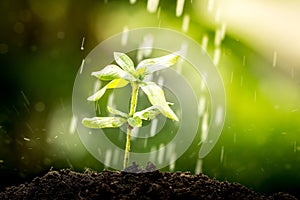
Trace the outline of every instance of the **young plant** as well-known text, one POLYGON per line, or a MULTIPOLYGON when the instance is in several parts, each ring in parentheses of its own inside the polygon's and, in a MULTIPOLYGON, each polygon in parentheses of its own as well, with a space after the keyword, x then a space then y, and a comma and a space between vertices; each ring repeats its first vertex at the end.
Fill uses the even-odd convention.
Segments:
POLYGON ((123 167, 126 168, 128 164, 130 148, 130 141, 132 130, 136 127, 141 127, 144 120, 153 120, 157 115, 162 114, 171 120, 178 121, 178 118, 169 106, 172 103, 168 103, 165 98, 164 91, 155 83, 150 81, 146 81, 145 77, 155 72, 169 67, 176 63, 180 56, 176 54, 171 54, 161 57, 143 60, 135 68, 133 62, 126 54, 118 52, 114 52, 114 59, 119 66, 112 64, 108 65, 100 71, 94 72, 91 75, 103 81, 109 81, 107 84, 94 94, 86 99, 89 101, 98 101, 104 94, 107 89, 112 89, 125 87, 129 83, 132 88, 130 107, 130 110, 128 114, 108 106, 106 110, 115 116, 111 117, 101 117, 85 118, 81 121, 83 125, 89 128, 116 128, 121 126, 126 123, 127 127, 127 133, 125 151, 123 167), (152 106, 140 111, 136 112, 136 107, 138 100, 138 94, 140 87, 147 96, 152 106))

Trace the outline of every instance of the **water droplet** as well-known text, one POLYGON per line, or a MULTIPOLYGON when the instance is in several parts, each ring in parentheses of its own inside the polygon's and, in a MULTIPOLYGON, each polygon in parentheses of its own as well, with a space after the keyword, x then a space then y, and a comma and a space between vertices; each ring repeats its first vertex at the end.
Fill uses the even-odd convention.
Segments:
POLYGON ((176 16, 178 17, 182 15, 184 6, 185 0, 177 0, 176 9, 176 16))
POLYGON ((147 4, 147 8, 148 12, 153 13, 155 13, 157 11, 158 3, 159 5, 159 0, 148 0, 147 4))
POLYGON ((57 38, 60 39, 64 39, 65 37, 65 32, 61 31, 57 32, 57 38))
POLYGON ((42 102, 40 101, 36 103, 34 107, 37 112, 43 112, 45 109, 45 104, 42 102))
POLYGON ((6 54, 8 51, 8 45, 3 43, 0 43, 0 54, 6 54))
POLYGON ((81 48, 79 49, 84 50, 85 37, 83 37, 82 40, 81 44, 81 48))
POLYGON ((24 140, 30 142, 28 141, 32 141, 28 138, 24 137, 24 140))
POLYGON ((189 27, 190 19, 189 15, 186 14, 185 16, 184 14, 182 26, 182 30, 183 32, 187 32, 189 27))
POLYGON ((130 4, 135 4, 136 2, 136 0, 130 0, 130 4))

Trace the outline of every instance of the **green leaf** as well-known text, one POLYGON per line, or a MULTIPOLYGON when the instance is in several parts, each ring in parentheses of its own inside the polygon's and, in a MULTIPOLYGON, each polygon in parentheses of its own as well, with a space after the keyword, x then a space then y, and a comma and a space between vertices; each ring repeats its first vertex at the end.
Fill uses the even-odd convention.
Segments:
POLYGON ((107 89, 120 88, 126 86, 129 82, 123 79, 115 79, 111 81, 106 85, 98 91, 86 99, 89 101, 98 101, 104 94, 107 89))
POLYGON ((128 118, 128 114, 125 113, 113 108, 109 106, 107 106, 108 111, 112 114, 122 116, 120 117, 128 118))
POLYGON ((111 80, 124 77, 127 75, 127 72, 126 72, 119 67, 120 66, 114 65, 108 65, 103 69, 101 70, 96 72, 92 72, 92 74, 90 75, 97 77, 98 79, 108 81, 106 80, 111 80))
POLYGON ((154 105, 156 106, 152 106, 140 111, 137 112, 133 115, 136 116, 137 116, 144 120, 151 120, 155 118, 156 118, 157 115, 161 114, 160 110, 158 109, 158 105, 154 105))
POLYGON ((148 98, 150 102, 153 106, 159 106, 157 107, 164 116, 173 120, 178 121, 178 117, 176 115, 171 109, 166 101, 164 93, 162 89, 157 85, 153 82, 148 82, 144 85, 141 85, 142 90, 144 91, 148 98))
POLYGON ((156 58, 147 59, 140 62, 138 65, 136 70, 138 71, 143 68, 145 68, 145 74, 150 74, 156 71, 164 69, 169 67, 173 65, 177 62, 180 57, 177 53, 173 53, 168 55, 156 58))
POLYGON ((125 54, 120 52, 114 52, 114 58, 118 65, 125 71, 133 75, 135 74, 134 64, 132 60, 125 54))
POLYGON ((128 124, 132 127, 141 127, 142 125, 142 119, 138 116, 133 116, 135 117, 131 117, 127 119, 128 124))
POLYGON ((95 93, 86 99, 89 101, 98 101, 104 94, 107 88, 107 85, 105 86, 95 93))
POLYGON ((129 82, 126 80, 119 78, 120 79, 115 79, 107 84, 107 89, 120 88, 125 87, 129 82))
POLYGON ((119 127, 125 123, 126 121, 126 119, 125 118, 117 117, 94 117, 92 118, 85 118, 82 120, 82 124, 87 127, 90 128, 115 128, 119 127))

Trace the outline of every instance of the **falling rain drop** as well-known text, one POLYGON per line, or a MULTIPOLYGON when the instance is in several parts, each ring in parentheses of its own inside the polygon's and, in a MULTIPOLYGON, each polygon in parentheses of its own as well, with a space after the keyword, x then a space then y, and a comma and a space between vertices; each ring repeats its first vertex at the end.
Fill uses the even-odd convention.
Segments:
POLYGON ((29 138, 24 137, 23 139, 26 141, 29 141, 27 142, 31 141, 29 138))
POLYGON ((245 66, 246 58, 246 56, 243 56, 243 58, 242 65, 245 66))
POLYGON ((71 120, 69 128, 69 132, 70 134, 74 134, 76 129, 77 121, 77 117, 73 115, 71 119, 71 120))
POLYGON ((110 166, 110 164, 112 156, 112 150, 108 149, 107 151, 106 149, 105 157, 105 161, 104 162, 105 166, 110 166))
POLYGON ((147 4, 147 8, 148 12, 153 13, 155 13, 157 11, 158 3, 159 5, 159 0, 148 0, 147 4))
POLYGON ((85 59, 83 59, 80 67, 80 74, 82 74, 84 65, 85 63, 85 59))
POLYGON ((297 150, 297 143, 298 142, 294 141, 293 146, 293 150, 296 154, 297 150))
POLYGON ((121 42, 122 46, 126 46, 128 40, 128 36, 129 32, 128 33, 129 30, 127 26, 126 25, 123 29, 121 40, 121 42))
POLYGON ((116 165, 118 163, 119 159, 119 155, 120 151, 117 150, 119 149, 115 149, 114 152, 113 160, 113 164, 116 165))
POLYGON ((214 5, 214 0, 208 0, 208 4, 207 8, 210 13, 213 9, 214 5))
POLYGON ((144 35, 143 42, 140 44, 139 49, 137 53, 137 60, 140 61, 145 57, 146 57, 151 55, 152 51, 153 42, 154 40, 152 35, 146 35, 145 37, 144 35))
POLYGON ((230 83, 232 84, 233 83, 233 79, 234 73, 233 71, 231 72, 230 83))
POLYGON ((164 158, 165 150, 163 142, 162 144, 160 144, 159 148, 160 150, 158 154, 157 160, 159 164, 162 164, 164 158))
POLYGON ((220 106, 218 106, 216 113, 216 120, 215 121, 216 125, 220 125, 222 123, 223 119, 224 111, 222 107, 220 106))
POLYGON ((130 0, 130 4, 135 4, 136 2, 136 0, 130 0))
POLYGON ((170 157, 169 169, 171 172, 174 171, 176 163, 176 155, 174 152, 170 157))
POLYGON ((277 63, 277 53, 278 52, 274 51, 273 56, 273 67, 276 67, 277 63))
POLYGON ((30 105, 30 103, 27 98, 23 91, 21 91, 21 93, 24 99, 26 104, 29 105, 30 105))
POLYGON ((204 34, 206 35, 203 35, 202 40, 202 44, 201 45, 202 49, 207 50, 208 43, 208 39, 209 41, 208 35, 204 34))
POLYGON ((215 22, 218 23, 220 22, 221 18, 221 11, 220 6, 218 9, 217 7, 215 18, 215 22))
POLYGON ((84 50, 85 37, 83 37, 82 40, 81 44, 81 48, 79 49, 84 50))
POLYGON ((255 103, 257 99, 257 94, 255 89, 254 94, 254 103, 255 103))
POLYGON ((176 9, 176 16, 178 17, 182 15, 184 6, 185 0, 177 0, 176 9))
POLYGON ((242 88, 243 84, 243 76, 241 76, 240 81, 240 85, 242 88))
POLYGON ((35 133, 34 132, 30 124, 29 123, 25 123, 27 127, 31 133, 35 133))
POLYGON ((198 106, 198 112, 199 116, 202 116, 204 113, 206 105, 206 100, 204 96, 202 96, 199 101, 198 106))
POLYGON ((150 133, 150 137, 152 137, 156 134, 158 123, 158 119, 156 118, 152 120, 151 124, 150 133))
POLYGON ((224 159, 224 146, 221 147, 220 159, 220 163, 223 163, 224 159))
POLYGON ((182 29, 183 32, 187 32, 189 27, 190 19, 189 15, 185 14, 183 18, 182 29))
POLYGON ((201 141, 204 142, 207 140, 208 132, 208 121, 209 115, 206 111, 203 116, 202 124, 202 128, 201 141))
MULTIPOLYGON (((153 162, 156 158, 157 154, 156 156, 156 153, 151 153, 149 159, 149 160, 153 162)), ((156 146, 152 146, 150 150, 150 152, 156 152, 157 148, 156 150, 156 146)))
POLYGON ((216 47, 219 47, 221 43, 222 38, 221 31, 220 29, 217 29, 215 33, 215 37, 214 44, 216 47))
POLYGON ((198 159, 196 165, 195 170, 195 174, 199 174, 202 173, 203 160, 202 159, 198 159))
POLYGON ((220 58, 221 50, 219 47, 215 49, 214 52, 213 62, 215 66, 216 65, 217 66, 219 62, 220 58))
POLYGON ((237 135, 235 132, 233 138, 233 143, 235 144, 236 143, 237 135))

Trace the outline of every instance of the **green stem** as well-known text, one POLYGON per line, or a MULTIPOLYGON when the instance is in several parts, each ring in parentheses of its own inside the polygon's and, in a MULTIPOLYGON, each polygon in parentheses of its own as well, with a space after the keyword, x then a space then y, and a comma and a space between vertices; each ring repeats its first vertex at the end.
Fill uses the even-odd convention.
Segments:
MULTIPOLYGON (((132 88, 132 92, 130 108, 129 117, 133 117, 134 114, 136 109, 138 93, 139 85, 136 83, 131 83, 132 88)), ((128 124, 127 127, 127 133, 126 142, 125 153, 123 167, 124 169, 127 168, 129 158, 130 146, 131 132, 132 134, 133 127, 128 124)))

